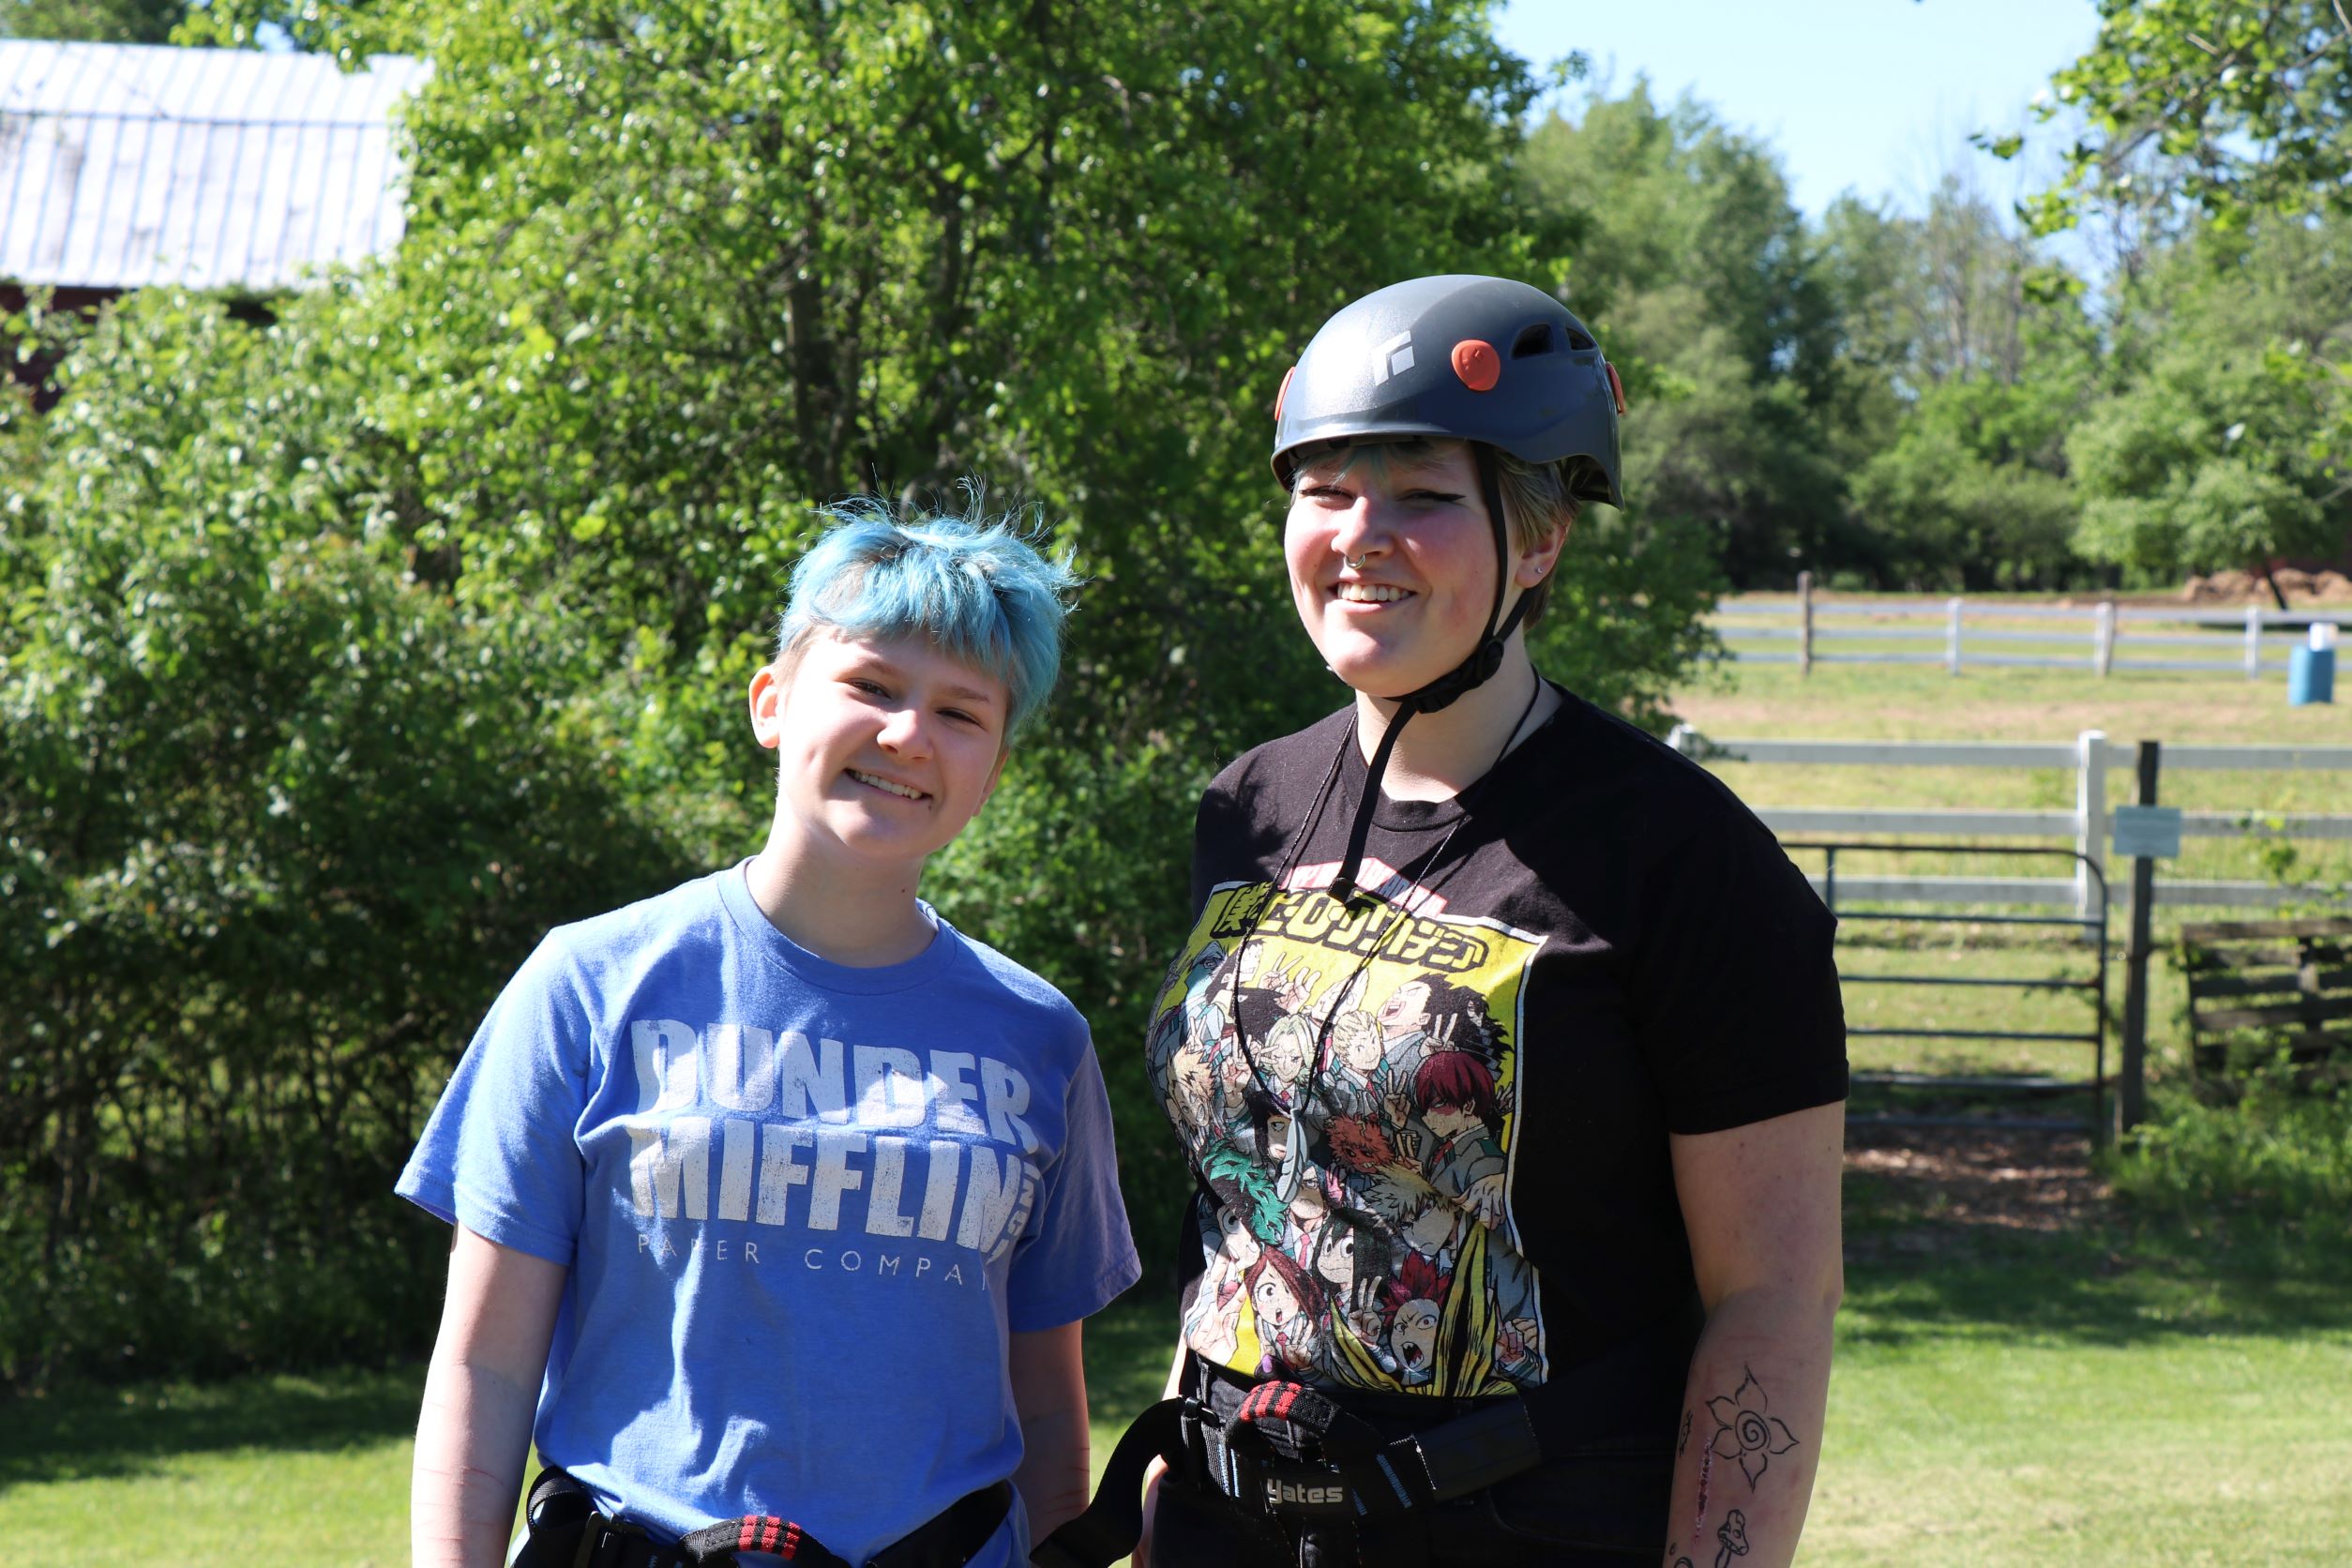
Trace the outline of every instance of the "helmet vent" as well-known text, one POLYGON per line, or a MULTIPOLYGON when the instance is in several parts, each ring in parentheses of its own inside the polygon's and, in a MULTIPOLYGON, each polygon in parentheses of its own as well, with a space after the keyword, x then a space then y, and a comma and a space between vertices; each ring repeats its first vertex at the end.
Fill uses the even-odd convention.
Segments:
POLYGON ((1539 322, 1523 328, 1515 341, 1511 353, 1513 359, 1546 354, 1554 351, 1550 324, 1539 322))

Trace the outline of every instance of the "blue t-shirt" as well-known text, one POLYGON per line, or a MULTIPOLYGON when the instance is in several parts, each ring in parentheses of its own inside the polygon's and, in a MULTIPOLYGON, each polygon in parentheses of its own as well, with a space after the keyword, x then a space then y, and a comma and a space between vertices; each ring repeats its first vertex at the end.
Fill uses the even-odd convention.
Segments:
MULTIPOLYGON (((397 1184, 402 1196, 493 1241, 569 1269, 534 1425, 537 1449, 616 1511, 671 1536, 746 1513, 789 1516, 852 1562, 861 1561, 971 1491, 1013 1474, 1023 1448, 1006 1370, 1007 1334, 1057 1327, 1097 1311, 1140 1274, 1118 1193, 1108 1106, 1084 1019, 1052 987, 942 922, 924 953, 897 966, 851 969, 817 957, 776 931, 752 898, 741 866, 548 936, 490 1008, 397 1184)), ((1018 1507, 976 1564, 1026 1562, 1028 1533, 1018 1507)))

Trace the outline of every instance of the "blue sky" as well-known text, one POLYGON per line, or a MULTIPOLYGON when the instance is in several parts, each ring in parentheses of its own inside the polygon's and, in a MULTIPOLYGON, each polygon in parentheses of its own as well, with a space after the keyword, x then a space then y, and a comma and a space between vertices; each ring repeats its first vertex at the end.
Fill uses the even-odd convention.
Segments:
POLYGON ((1670 101, 1687 89, 1728 123, 1758 136, 1778 151, 1797 205, 1815 216, 1846 188, 1912 210, 1947 168, 1972 172, 1982 191, 2001 205, 2045 180, 2054 161, 2045 151, 2005 165, 1974 152, 1965 140, 1972 129, 2027 129, 2029 104, 2054 69, 2081 54, 2097 34, 2095 0, 1507 0, 1497 29, 1504 44, 1540 64, 1579 49, 1592 58, 1594 80, 1613 74, 1613 93, 1646 73, 1660 98, 1670 101))

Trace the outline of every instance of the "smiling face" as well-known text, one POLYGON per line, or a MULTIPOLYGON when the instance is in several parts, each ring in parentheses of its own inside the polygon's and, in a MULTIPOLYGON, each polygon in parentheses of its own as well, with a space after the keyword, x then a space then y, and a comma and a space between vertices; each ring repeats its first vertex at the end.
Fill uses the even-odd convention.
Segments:
POLYGON ((1383 1004, 1378 1016, 1381 1033, 1392 1039, 1419 1030, 1425 1018, 1430 990, 1423 981, 1411 981, 1398 987, 1383 1004))
POLYGON ((1317 1251, 1314 1261, 1317 1273, 1332 1285, 1345 1289, 1352 1285, 1354 1276, 1354 1232, 1352 1227, 1342 1221, 1333 1221, 1334 1230, 1317 1251))
POLYGON ((985 802, 1001 770, 1009 700, 1003 683, 958 663, 922 637, 856 641, 828 633, 812 638, 793 657, 766 666, 752 679, 750 706, 755 737, 778 754, 778 799, 773 837, 819 864, 894 875, 918 870, 924 859, 954 839, 985 802))
POLYGON ((1302 1019, 1292 1016, 1280 1018, 1270 1030, 1259 1051, 1264 1070, 1275 1083, 1286 1086, 1295 1083, 1304 1072, 1314 1043, 1311 1028, 1302 1019))
POLYGON ((1498 567, 1494 538, 1471 451, 1465 442, 1417 443, 1368 457, 1354 447, 1325 454, 1304 465, 1289 513, 1284 544, 1295 609, 1326 665, 1356 690, 1379 697, 1400 697, 1449 671, 1473 651, 1492 606, 1498 567))

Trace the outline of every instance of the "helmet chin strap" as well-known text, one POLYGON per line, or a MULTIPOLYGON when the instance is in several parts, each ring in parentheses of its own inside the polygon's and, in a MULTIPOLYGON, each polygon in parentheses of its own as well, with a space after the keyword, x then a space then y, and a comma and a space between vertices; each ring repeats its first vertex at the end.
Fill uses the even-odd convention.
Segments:
POLYGON ((1510 573, 1508 531, 1501 502, 1499 467, 1492 449, 1483 443, 1471 442, 1481 492, 1494 533, 1498 566, 1495 593, 1484 633, 1469 656, 1453 670, 1396 701, 1398 704, 1367 765, 1364 792, 1353 818, 1341 867, 1330 893, 1343 903, 1354 903, 1360 896, 1357 878, 1384 774, 1400 733, 1414 714, 1440 711, 1493 677, 1500 670, 1508 641, 1523 618, 1529 600, 1523 594, 1504 616, 1502 604, 1510 573))

